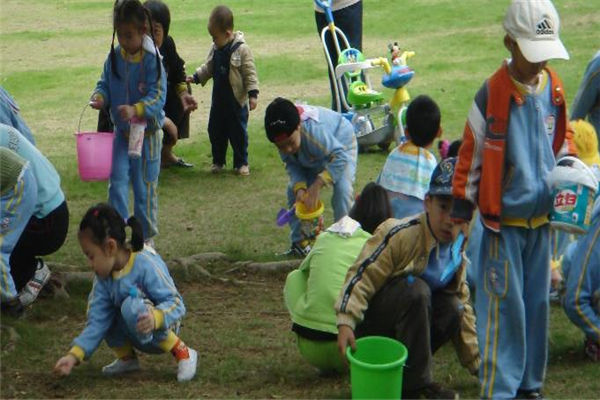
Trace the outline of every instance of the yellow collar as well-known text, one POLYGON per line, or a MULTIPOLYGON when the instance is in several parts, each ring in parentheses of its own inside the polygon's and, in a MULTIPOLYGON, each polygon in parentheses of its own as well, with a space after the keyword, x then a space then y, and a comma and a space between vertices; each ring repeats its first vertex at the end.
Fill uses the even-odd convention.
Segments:
POLYGON ((143 48, 141 49, 136 53, 132 55, 127 53, 126 52, 123 48, 120 48, 120 51, 123 58, 129 62, 134 63, 139 63, 143 57, 144 53, 144 49, 143 48))
POLYGON ((120 279, 128 274, 131 270, 132 269, 135 262, 138 252, 132 252, 128 261, 126 265, 122 270, 116 271, 112 273, 112 278, 116 280, 120 279))
POLYGON ((542 92, 545 88, 548 82, 548 73, 544 68, 540 74, 539 80, 532 93, 531 86, 517 81, 511 75, 510 77, 519 91, 523 95, 528 95, 534 94, 536 95, 542 92))

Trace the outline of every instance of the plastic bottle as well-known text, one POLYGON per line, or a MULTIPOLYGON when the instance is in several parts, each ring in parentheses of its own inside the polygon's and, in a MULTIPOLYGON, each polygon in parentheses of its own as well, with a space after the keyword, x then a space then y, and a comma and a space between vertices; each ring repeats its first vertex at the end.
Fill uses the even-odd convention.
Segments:
MULTIPOLYGON (((132 313, 136 315, 138 319, 144 315, 149 313, 148 305, 144 301, 143 296, 141 291, 136 287, 132 286, 129 294, 132 299, 131 305, 132 313)), ((138 333, 138 337, 139 341, 143 344, 150 342, 153 338, 153 333, 151 332, 147 334, 138 333)))

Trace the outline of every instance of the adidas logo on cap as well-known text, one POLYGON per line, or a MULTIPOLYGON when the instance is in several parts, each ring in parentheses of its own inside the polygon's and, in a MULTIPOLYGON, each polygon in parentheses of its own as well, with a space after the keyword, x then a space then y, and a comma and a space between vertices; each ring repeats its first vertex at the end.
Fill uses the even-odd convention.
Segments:
POLYGON ((555 32, 552 26, 548 20, 548 19, 544 18, 541 22, 537 24, 536 31, 536 35, 553 35, 556 33, 555 32))

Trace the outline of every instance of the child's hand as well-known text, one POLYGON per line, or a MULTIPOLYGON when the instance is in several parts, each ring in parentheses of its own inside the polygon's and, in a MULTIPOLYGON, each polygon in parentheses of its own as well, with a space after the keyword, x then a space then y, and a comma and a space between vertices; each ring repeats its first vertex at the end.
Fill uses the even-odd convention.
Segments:
POLYGON ((345 354, 347 346, 351 346, 352 351, 356 351, 356 342, 354 333, 353 329, 349 326, 345 325, 339 325, 338 330, 338 341, 337 339, 338 350, 341 356, 345 363, 347 363, 345 354))
POLYGON ((555 289, 559 288, 560 285, 563 279, 560 272, 558 268, 552 270, 551 275, 551 287, 555 289))
POLYGON ((152 333, 155 329, 155 322, 154 313, 151 311, 147 313, 142 315, 138 319, 136 328, 139 333, 144 334, 152 333))
POLYGON ((180 96, 181 101, 183 106, 184 113, 195 111, 198 107, 198 103, 192 95, 186 91, 184 91, 180 96))
POLYGON ((323 186, 325 186, 325 182, 323 181, 321 177, 317 177, 313 184, 309 187, 305 196, 303 202, 307 210, 310 211, 315 210, 320 196, 320 191, 323 186))
POLYGON ((194 76, 191 75, 186 77, 186 83, 196 83, 194 79, 194 76))
POLYGON ((120 105, 122 106, 118 106, 118 111, 119 115, 122 120, 127 121, 131 120, 136 114, 136 112, 135 107, 128 105, 120 105))
POLYGON ((250 97, 249 100, 249 108, 251 111, 255 109, 256 109, 257 105, 257 98, 255 97, 250 97))
POLYGON ((53 370, 60 375, 63 376, 69 375, 73 367, 77 364, 78 360, 71 354, 67 354, 58 360, 53 370))
POLYGON ((89 103, 92 108, 97 109, 103 109, 104 107, 104 100, 102 96, 96 93, 96 94, 93 95, 89 103))

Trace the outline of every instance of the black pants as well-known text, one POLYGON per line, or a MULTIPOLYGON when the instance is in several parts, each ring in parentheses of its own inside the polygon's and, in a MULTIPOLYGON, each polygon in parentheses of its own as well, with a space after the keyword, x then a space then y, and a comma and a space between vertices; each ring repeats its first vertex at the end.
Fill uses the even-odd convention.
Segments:
POLYGON ((36 256, 42 256, 51 254, 57 251, 63 244, 67 235, 69 223, 69 211, 65 200, 61 205, 54 210, 45 217, 41 219, 32 216, 12 252, 10 258, 11 272, 17 291, 21 290, 34 275, 37 265, 37 261, 36 256))
POLYGON ((432 293, 427 283, 417 277, 411 284, 404 278, 396 278, 387 283, 373 298, 370 303, 363 322, 356 327, 356 337, 373 336, 383 336, 395 339, 403 343, 408 348, 408 356, 403 375, 403 390, 416 390, 432 382, 432 355, 459 330, 463 311, 462 306, 457 296, 439 291, 432 293))
MULTIPOLYGON (((347 38, 351 47, 362 51, 363 11, 362 0, 348 7, 333 12, 333 17, 336 27, 340 28, 347 38)), ((331 57, 334 70, 337 65, 338 55, 333 41, 329 34, 326 34, 326 43, 328 51, 331 57)), ((322 29, 328 26, 326 18, 324 14, 315 11, 315 17, 318 33, 320 38, 322 29)), ((329 77, 330 89, 332 97, 332 109, 336 110, 336 101, 334 97, 335 89, 334 90, 335 78, 330 72, 329 77)), ((342 105, 342 112, 348 112, 342 105)), ((347 89, 344 87, 344 96, 346 95, 347 89)), ((343 51, 343 45, 341 42, 340 45, 343 51)))
POLYGON ((226 156, 229 142, 233 151, 233 163, 234 168, 239 168, 248 164, 248 138, 247 127, 249 115, 249 111, 248 106, 241 107, 234 98, 227 104, 221 102, 212 104, 208 126, 208 130, 211 147, 213 164, 224 166, 226 163, 226 156))

